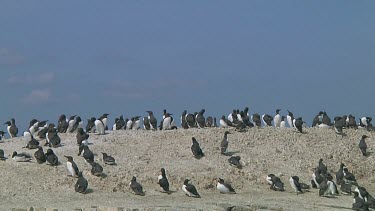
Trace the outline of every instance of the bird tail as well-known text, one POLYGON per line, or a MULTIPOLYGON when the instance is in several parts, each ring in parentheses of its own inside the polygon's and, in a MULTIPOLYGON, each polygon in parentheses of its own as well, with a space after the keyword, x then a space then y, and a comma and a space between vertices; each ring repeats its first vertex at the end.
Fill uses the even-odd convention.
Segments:
POLYGON ((361 151, 363 155, 363 156, 367 156, 366 150, 365 149, 361 149, 361 151))

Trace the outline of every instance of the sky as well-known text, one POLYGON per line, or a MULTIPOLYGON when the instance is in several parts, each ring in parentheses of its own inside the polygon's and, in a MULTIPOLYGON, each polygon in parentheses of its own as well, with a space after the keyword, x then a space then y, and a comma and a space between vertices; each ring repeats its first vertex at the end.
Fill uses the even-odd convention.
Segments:
POLYGON ((273 114, 278 107, 285 116, 288 109, 309 123, 320 110, 325 110, 332 119, 336 115, 352 114, 356 116, 374 116, 375 102, 373 87, 375 76, 375 1, 262 1, 243 1, 199 0, 181 1, 164 0, 158 1, 98 1, 94 0, 70 1, 2 1, 0 9, 0 83, 2 90, 0 97, 0 124, 14 117, 19 127, 25 128, 31 119, 35 118, 56 123, 60 114, 72 115, 78 114, 85 120, 93 116, 98 117, 103 113, 110 113, 110 122, 122 114, 126 117, 147 115, 146 111, 152 109, 160 121, 164 107, 177 118, 185 109, 191 112, 206 108, 205 116, 216 116, 227 115, 235 108, 242 109, 248 105, 250 113, 273 114))

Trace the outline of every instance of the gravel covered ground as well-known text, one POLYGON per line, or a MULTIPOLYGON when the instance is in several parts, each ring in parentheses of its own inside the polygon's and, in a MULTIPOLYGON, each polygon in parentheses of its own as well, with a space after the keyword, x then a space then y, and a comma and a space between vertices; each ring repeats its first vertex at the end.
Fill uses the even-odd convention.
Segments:
POLYGON ((345 130, 346 136, 342 138, 335 134, 334 130, 311 128, 306 129, 306 134, 297 133, 295 129, 253 128, 241 133, 228 128, 233 134, 229 135, 229 152, 240 156, 244 166, 241 170, 229 165, 227 156, 221 155, 219 148, 225 129, 220 128, 198 129, 164 131, 108 131, 108 134, 101 136, 90 134, 89 146, 95 155, 95 160, 103 165, 101 152, 105 152, 117 159, 117 166, 104 166, 105 177, 98 178, 90 174, 91 166, 78 155, 75 134, 59 134, 64 146, 54 149, 62 164, 56 167, 36 163, 35 159, 28 163, 17 163, 11 159, 11 152, 28 152, 33 155, 35 150, 21 149, 26 144, 21 137, 0 143, 0 148, 4 150, 9 159, 0 163, 1 174, 0 181, 0 192, 1 210, 26 207, 48 207, 68 210, 96 206, 104 206, 145 209, 188 210, 186 209, 224 210, 229 207, 246 207, 251 210, 334 210, 351 209, 352 197, 343 195, 333 198, 318 197, 318 190, 313 189, 303 194, 295 194, 289 184, 289 178, 293 175, 299 176, 301 182, 310 184, 312 169, 317 166, 319 158, 323 158, 330 172, 334 175, 342 161, 355 174, 360 185, 365 186, 370 193, 375 193, 374 174, 373 142, 371 133, 363 130, 345 130), (89 183, 89 193, 83 195, 74 191, 75 178, 67 177, 66 160, 64 155, 71 155, 89 183), (286 187, 286 192, 275 192, 269 189, 264 177, 270 172, 280 176, 286 187), (169 195, 161 192, 156 180, 162 167, 166 169, 173 193, 169 195), (203 198, 198 199, 185 196, 181 189, 184 178, 189 178, 203 198), (235 188, 237 194, 228 195, 217 193, 215 180, 219 177, 223 178, 235 188), (142 184, 146 192, 144 197, 132 195, 128 185, 133 175, 137 176, 137 181, 142 184), (206 156, 198 160, 193 157, 190 149, 192 136, 196 138, 205 152, 206 156), (363 157, 358 147, 358 142, 363 133, 368 135, 369 157, 363 157))

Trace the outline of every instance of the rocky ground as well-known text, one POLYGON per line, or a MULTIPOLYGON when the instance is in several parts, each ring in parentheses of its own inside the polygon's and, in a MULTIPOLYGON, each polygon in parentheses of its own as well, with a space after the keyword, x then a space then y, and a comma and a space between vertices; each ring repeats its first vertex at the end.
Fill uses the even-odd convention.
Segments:
POLYGON ((290 176, 295 175, 300 177, 301 182, 310 183, 313 168, 317 166, 319 158, 323 158, 330 172, 335 173, 342 161, 355 174, 361 186, 365 186, 370 193, 375 193, 374 162, 372 133, 362 130, 345 130, 346 136, 342 137, 335 134, 333 130, 310 128, 306 129, 306 134, 297 133, 294 129, 254 128, 242 133, 229 129, 233 134, 229 135, 229 150, 232 154, 241 156, 244 167, 240 169, 230 166, 227 160, 230 157, 221 155, 219 148, 225 129, 219 128, 197 129, 165 131, 109 131, 107 135, 100 136, 92 134, 89 139, 91 151, 96 155, 95 159, 102 164, 101 152, 105 152, 117 159, 117 166, 103 166, 106 176, 98 178, 90 174, 91 167, 78 155, 75 134, 59 134, 62 140, 63 146, 53 149, 59 158, 62 165, 54 167, 43 164, 37 164, 34 159, 29 163, 19 163, 11 160, 11 153, 25 151, 33 155, 35 150, 22 149, 25 144, 22 138, 9 139, 0 144, 0 148, 4 150, 9 159, 0 163, 1 174, 0 181, 0 210, 8 210, 12 208, 45 207, 70 210, 94 207, 117 207, 133 209, 160 210, 225 210, 229 207, 241 208, 249 210, 336 210, 351 209, 352 197, 342 195, 332 198, 318 197, 318 190, 313 189, 303 194, 296 195, 288 183, 290 176), (89 192, 85 195, 74 192, 75 178, 67 177, 66 162, 64 155, 71 155, 89 183, 89 192), (286 187, 286 192, 273 192, 265 182, 265 176, 270 173, 279 174, 286 187), (166 169, 173 193, 169 195, 159 191, 157 179, 162 167, 166 169), (189 178, 203 198, 198 199, 185 196, 181 189, 184 178, 189 178), (217 193, 215 180, 219 177, 223 178, 235 188, 237 194, 228 195, 217 193), (133 175, 137 176, 137 180, 142 184, 146 192, 144 197, 132 195, 128 185, 133 175), (190 149, 192 136, 196 138, 205 152, 206 156, 198 160, 193 157, 190 149), (368 141, 370 155, 366 157, 362 156, 358 147, 358 142, 363 133, 371 137, 368 141))

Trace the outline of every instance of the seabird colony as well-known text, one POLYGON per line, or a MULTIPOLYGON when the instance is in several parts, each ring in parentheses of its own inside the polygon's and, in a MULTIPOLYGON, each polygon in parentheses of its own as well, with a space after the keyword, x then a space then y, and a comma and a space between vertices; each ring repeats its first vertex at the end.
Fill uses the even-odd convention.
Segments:
MULTIPOLYGON (((97 118, 93 117, 87 119, 86 127, 83 126, 83 121, 80 116, 73 115, 68 118, 64 113, 57 119, 57 126, 53 123, 47 124, 46 120, 40 121, 36 119, 31 120, 27 129, 22 135, 26 141, 25 148, 36 150, 33 156, 26 152, 12 151, 11 158, 16 162, 31 162, 34 158, 38 164, 46 163, 52 166, 59 165, 60 159, 53 153, 53 148, 64 147, 58 133, 76 133, 78 152, 91 166, 91 174, 99 177, 103 175, 103 166, 108 165, 116 165, 115 158, 102 151, 102 163, 94 162, 94 154, 87 145, 90 134, 105 135, 108 130, 108 118, 110 114, 106 113, 97 118), (42 145, 42 140, 47 148, 45 154, 42 145)), ((217 124, 217 118, 212 116, 204 117, 205 109, 195 112, 189 113, 185 109, 181 115, 178 127, 176 119, 164 108, 162 117, 159 122, 152 111, 145 111, 148 115, 143 117, 137 116, 126 118, 122 115, 116 119, 111 129, 115 131, 122 130, 137 130, 141 129, 153 131, 158 130, 170 130, 196 128, 200 129, 213 127, 234 128, 236 132, 243 132, 252 127, 260 128, 263 122, 263 127, 284 128, 288 126, 303 134, 305 133, 306 123, 301 117, 295 117, 291 111, 287 110, 286 116, 281 114, 282 109, 275 109, 275 115, 254 113, 250 116, 248 106, 243 110, 235 109, 228 115, 222 115, 217 124)), ((318 195, 324 197, 334 196, 339 194, 354 195, 352 209, 361 210, 375 209, 375 199, 356 179, 344 163, 341 163, 334 178, 321 158, 312 172, 311 178, 304 184, 297 175, 292 175, 289 180, 290 187, 297 194, 302 194, 312 188, 318 189, 318 195)), ((367 116, 356 119, 353 115, 335 116, 332 121, 325 111, 321 111, 312 119, 312 127, 328 129, 332 129, 337 135, 345 136, 344 130, 348 128, 359 129, 374 131, 375 127, 371 124, 372 118, 367 116)), ((87 193, 89 182, 83 176, 82 172, 71 155, 65 155, 67 172, 68 176, 77 178, 74 188, 77 193, 87 193)), ((229 156, 228 163, 237 168, 243 168, 240 156, 234 156, 228 153, 231 132, 225 130, 219 148, 220 153, 224 156, 229 156)), ((20 134, 14 117, 9 120, 5 122, 6 130, 0 132, 0 142, 5 142, 6 132, 11 140, 20 134)), ((278 175, 271 173, 265 177, 272 191, 285 191, 285 186, 278 175)), ((198 198, 202 197, 196 188, 187 177, 180 188, 188 196, 198 198)), ((161 175, 157 177, 161 192, 171 194, 170 186, 165 168, 161 168, 161 175)), ((217 178, 217 192, 235 194, 236 192, 231 184, 227 183, 221 178, 217 178)), ((196 138, 192 137, 191 151, 194 158, 199 159, 206 156, 196 138)), ((144 196, 145 191, 134 175, 129 184, 129 188, 135 195, 144 196)), ((368 156, 366 139, 370 138, 366 134, 359 138, 358 150, 362 156, 368 156)), ((0 162, 7 160, 4 151, 0 148, 0 162)))

